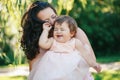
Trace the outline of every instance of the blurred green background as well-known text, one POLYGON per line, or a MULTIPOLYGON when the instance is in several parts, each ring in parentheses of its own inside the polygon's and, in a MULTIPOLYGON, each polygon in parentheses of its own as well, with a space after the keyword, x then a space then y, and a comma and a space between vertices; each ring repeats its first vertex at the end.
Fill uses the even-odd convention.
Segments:
MULTIPOLYGON (((42 1, 46 1, 53 5, 54 7, 57 11, 58 15, 63 15, 61 14, 69 15, 74 18, 77 22, 80 28, 82 28, 85 32, 87 34, 88 38, 89 39, 94 51, 97 58, 97 61, 102 63, 119 62, 120 60, 120 15, 120 0, 44 0, 42 1)), ((21 19, 23 15, 27 9, 30 4, 34 1, 37 1, 35 0, 0 0, 0 66, 15 65, 27 64, 27 60, 20 46, 20 39, 22 34, 22 30, 20 25, 21 19)), ((96 78, 96 80, 114 80, 118 80, 118 76, 120 73, 120 71, 116 71, 116 74, 104 72, 97 75, 98 74, 94 74, 94 75, 96 78), (116 76, 112 76, 113 79, 110 77, 108 79, 98 78, 101 76, 109 76, 112 74, 116 76)), ((24 80, 26 79, 22 77, 22 78, 18 76, 19 79, 17 80, 24 80)), ((6 80, 15 80, 14 79, 7 79, 3 79, 6 80)))

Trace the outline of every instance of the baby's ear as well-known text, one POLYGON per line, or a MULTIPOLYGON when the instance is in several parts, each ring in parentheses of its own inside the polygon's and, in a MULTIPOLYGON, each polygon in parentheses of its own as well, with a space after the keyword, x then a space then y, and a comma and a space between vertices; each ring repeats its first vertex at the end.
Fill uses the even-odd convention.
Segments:
POLYGON ((71 33, 71 37, 75 37, 75 31, 72 31, 71 33))

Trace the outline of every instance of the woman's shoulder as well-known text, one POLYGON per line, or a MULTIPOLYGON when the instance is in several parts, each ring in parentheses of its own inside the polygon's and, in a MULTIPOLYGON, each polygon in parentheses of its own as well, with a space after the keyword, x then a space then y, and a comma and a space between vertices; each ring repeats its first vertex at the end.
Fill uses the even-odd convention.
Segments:
POLYGON ((78 28, 77 31, 75 38, 79 39, 79 40, 85 44, 90 44, 88 38, 86 34, 82 29, 78 28))
POLYGON ((30 72, 31 70, 35 65, 36 63, 37 65, 37 61, 41 59, 44 54, 47 50, 45 50, 41 48, 40 49, 40 53, 36 55, 34 59, 30 60, 29 59, 29 64, 30 72))
POLYGON ((40 60, 43 55, 44 54, 37 54, 39 55, 35 55, 37 56, 33 59, 29 61, 29 69, 30 71, 34 68, 33 67, 37 66, 35 65, 39 63, 36 63, 40 60))
POLYGON ((83 29, 82 31, 82 29, 78 27, 77 30, 78 35, 79 34, 86 35, 84 31, 83 29))

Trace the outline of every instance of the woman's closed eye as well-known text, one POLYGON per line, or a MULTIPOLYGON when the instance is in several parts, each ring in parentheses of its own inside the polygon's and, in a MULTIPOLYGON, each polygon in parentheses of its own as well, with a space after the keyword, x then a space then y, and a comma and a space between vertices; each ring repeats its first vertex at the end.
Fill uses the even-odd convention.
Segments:
POLYGON ((51 20, 47 19, 43 21, 48 22, 51 20))
POLYGON ((55 15, 52 15, 51 18, 54 19, 58 16, 55 15))

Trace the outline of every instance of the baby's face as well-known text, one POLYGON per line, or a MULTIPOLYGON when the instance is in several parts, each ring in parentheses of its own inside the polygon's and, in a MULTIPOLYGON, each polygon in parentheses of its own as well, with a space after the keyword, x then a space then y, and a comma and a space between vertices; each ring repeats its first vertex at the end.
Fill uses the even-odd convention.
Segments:
POLYGON ((55 23, 54 31, 54 35, 53 35, 55 40, 62 43, 69 41, 73 35, 71 34, 68 24, 65 22, 64 21, 61 25, 57 23, 55 23))

